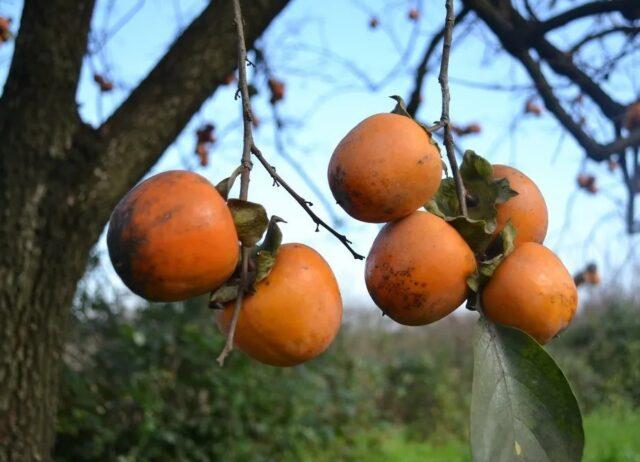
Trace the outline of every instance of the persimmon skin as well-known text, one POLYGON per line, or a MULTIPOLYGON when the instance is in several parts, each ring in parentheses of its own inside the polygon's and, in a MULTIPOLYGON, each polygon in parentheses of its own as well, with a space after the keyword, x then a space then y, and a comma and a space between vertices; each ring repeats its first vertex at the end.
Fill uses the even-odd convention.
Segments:
POLYGON ((548 212, 545 200, 536 184, 528 177, 518 170, 508 166, 496 164, 493 168, 493 179, 507 178, 512 189, 519 193, 502 204, 497 205, 497 221, 496 236, 503 228, 510 219, 517 232, 514 244, 518 246, 525 242, 534 242, 542 244, 546 236, 548 225, 548 212))
POLYGON ((365 222, 381 223, 396 220, 412 213, 431 199, 439 187, 442 175, 442 164, 439 151, 425 131, 414 121, 407 117, 391 113, 374 115, 364 120, 351 130, 338 145, 332 155, 328 169, 329 184, 334 197, 339 205, 352 217, 365 222))
MULTIPOLYGON (((343 307, 338 284, 330 267, 318 252, 304 244, 291 243, 280 246, 275 265, 267 277, 256 284, 255 293, 246 296, 239 315, 234 338, 236 346, 249 356, 265 364, 284 367, 297 365, 317 357, 327 349, 337 334, 341 323, 343 307)), ((230 301, 224 308, 216 313, 216 322, 224 335, 228 335, 235 303, 230 301)))
POLYGON ((640 127, 640 102, 635 102, 628 106, 624 116, 624 125, 627 130, 631 132, 640 127))
POLYGON ((540 244, 529 242, 517 247, 498 267, 483 291, 482 300, 484 313, 493 321, 518 328, 526 332, 542 344, 546 343, 569 325, 576 311, 578 299, 576 286, 570 274, 555 254, 540 244))
POLYGON ((238 238, 233 220, 225 201, 209 181, 196 173, 181 171, 168 171, 154 176, 140 183, 124 196, 113 211, 107 236, 108 249, 114 268, 125 284, 136 294, 153 301, 171 301, 184 300, 214 290, 229 278, 237 264, 239 252, 238 238))
POLYGON ((464 302, 467 292, 466 278, 475 271, 476 261, 472 251, 456 230, 442 219, 430 213, 417 211, 398 221, 386 224, 375 239, 366 261, 365 279, 368 290, 375 303, 387 315, 400 324, 416 326, 434 322, 448 315, 464 302))

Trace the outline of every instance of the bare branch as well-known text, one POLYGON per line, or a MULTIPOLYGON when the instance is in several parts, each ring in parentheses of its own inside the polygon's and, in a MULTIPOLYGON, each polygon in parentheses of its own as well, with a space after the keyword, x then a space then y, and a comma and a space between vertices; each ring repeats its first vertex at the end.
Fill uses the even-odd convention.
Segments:
MULTIPOLYGON (((87 156, 90 161, 84 176, 86 181, 84 194, 92 198, 106 218, 109 211, 120 196, 141 178, 156 161, 163 151, 172 143, 197 110, 233 70, 236 65, 236 36, 233 23, 233 6, 231 0, 222 0, 210 3, 173 44, 167 52, 150 73, 108 120, 93 134, 89 135, 79 142, 87 144, 87 156)), ((247 44, 251 45, 287 3, 287 0, 253 0, 244 15, 247 44)))
POLYGON ((609 35, 616 33, 623 33, 628 36, 632 37, 640 32, 640 27, 628 26, 618 26, 602 30, 595 33, 588 34, 576 43, 569 49, 567 53, 571 55, 575 54, 580 49, 584 46, 591 42, 595 40, 601 39, 609 35))
POLYGON ((344 235, 339 233, 320 218, 313 212, 308 201, 301 196, 277 173, 275 168, 267 161, 259 149, 254 145, 252 149, 252 152, 276 183, 284 188, 305 211, 309 215, 316 225, 318 227, 323 227, 337 238, 350 252, 355 259, 361 260, 365 257, 356 252, 351 246, 351 241, 344 235))
POLYGON ((542 35, 552 30, 563 26, 573 21, 590 16, 618 11, 622 11, 626 9, 631 9, 635 4, 637 0, 598 0, 578 6, 578 7, 568 10, 558 15, 541 22, 535 26, 535 33, 542 35))
MULTIPOLYGON (((529 22, 514 8, 507 3, 499 7, 487 0, 463 0, 465 5, 469 6, 488 26, 492 30, 506 50, 517 59, 523 51, 527 52, 530 47, 535 48, 540 57, 546 61, 554 72, 568 78, 596 103, 604 115, 613 121, 618 120, 624 111, 625 107, 611 98, 601 86, 575 65, 571 58, 552 44, 542 35, 537 32, 536 23, 529 22)), ((595 2, 598 3, 615 3, 615 0, 609 2, 595 2)))
POLYGON ((448 159, 456 187, 457 194, 462 216, 467 216, 466 191, 458 167, 453 144, 453 139, 451 130, 449 105, 450 103, 450 96, 448 82, 448 70, 453 30, 455 22, 455 17, 453 4, 453 0, 446 0, 446 14, 443 39, 443 47, 440 71, 438 79, 441 87, 442 99, 442 111, 440 123, 444 129, 444 143, 448 159))
MULTIPOLYGON (((244 201, 248 199, 251 165, 251 150, 253 143, 252 123, 253 119, 250 96, 248 86, 246 67, 247 61, 247 55, 244 30, 243 18, 240 4, 240 0, 233 0, 234 22, 236 26, 237 38, 238 72, 239 76, 238 83, 238 90, 241 96, 243 125, 243 145, 241 161, 242 170, 241 175, 240 193, 239 198, 244 201)), ((244 295, 247 288, 249 263, 249 257, 251 253, 251 247, 241 246, 241 273, 237 299, 236 299, 230 327, 224 348, 217 360, 220 366, 224 366, 224 361, 234 348, 234 340, 237 323, 242 306, 244 295)))
MULTIPOLYGON (((432 37, 432 38, 424 53, 420 63, 417 68, 415 74, 415 79, 414 88, 407 104, 407 112, 414 118, 416 114, 421 100, 421 92, 424 80, 428 71, 428 64, 433 54, 436 50, 437 46, 445 35, 446 25, 432 37)), ((470 10, 465 6, 454 20, 454 25, 460 24, 464 19, 470 10)))

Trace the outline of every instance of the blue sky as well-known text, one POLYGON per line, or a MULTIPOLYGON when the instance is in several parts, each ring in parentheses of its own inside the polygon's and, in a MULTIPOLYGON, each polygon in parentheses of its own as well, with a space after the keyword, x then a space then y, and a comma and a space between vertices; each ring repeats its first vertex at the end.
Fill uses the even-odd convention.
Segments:
MULTIPOLYGON (((278 107, 287 125, 284 135, 288 153, 298 160, 328 200, 332 198, 326 182, 326 167, 333 148, 353 126, 368 115, 391 110, 394 102, 387 98, 394 93, 407 98, 413 86, 412 72, 431 34, 444 23, 443 1, 427 0, 421 3, 422 15, 417 25, 407 19, 407 11, 418 3, 410 1, 295 0, 275 22, 261 42, 274 74, 287 83, 287 96, 278 107), (393 69, 397 69, 385 84, 374 90, 364 87, 360 73, 376 83, 393 69), (372 13, 378 16, 382 25, 374 31, 367 24, 372 13), (408 50, 402 64, 398 65, 400 50, 408 50)), ((460 124, 480 122, 483 133, 458 140, 461 147, 475 150, 495 163, 507 163, 520 169, 536 182, 544 194, 550 211, 550 225, 546 244, 562 258, 571 272, 579 269, 592 260, 603 268, 603 277, 619 279, 617 272, 635 241, 624 234, 621 202, 624 198, 617 174, 608 172, 605 164, 584 163, 582 151, 567 134, 558 150, 561 130, 551 115, 520 117, 531 92, 525 90, 502 92, 472 87, 462 81, 513 86, 529 83, 519 65, 496 49, 490 31, 480 32, 481 27, 463 27, 456 32, 450 67, 452 120, 460 124), (594 196, 575 190, 575 177, 582 169, 596 174, 603 191, 594 196)), ((106 117, 142 79, 179 32, 208 2, 197 0, 149 1, 101 0, 93 24, 94 50, 106 31, 112 31, 131 9, 141 6, 128 22, 118 29, 92 58, 87 58, 78 95, 82 117, 94 124, 106 117), (100 96, 92 79, 92 68, 111 77, 118 85, 114 92, 100 96)), ((207 102, 151 172, 190 167, 216 183, 236 167, 241 151, 239 104, 233 97, 233 85, 220 90, 207 102), (214 122, 223 136, 212 150, 210 166, 199 169, 194 153, 194 131, 202 122, 214 122)), ((348 252, 326 232, 315 233, 315 226, 283 189, 275 187, 258 164, 252 174, 250 198, 266 205, 268 212, 286 218, 285 240, 303 242, 315 247, 330 262, 340 282, 346 304, 369 304, 363 278, 364 262, 353 260, 348 252)), ((254 101, 255 111, 264 123, 256 131, 257 143, 290 184, 315 204, 316 212, 325 217, 329 215, 311 189, 278 155, 266 92, 254 101)), ((366 254, 379 227, 354 221, 335 206, 333 210, 342 223, 341 230, 347 233, 360 253, 366 254)), ((440 94, 435 67, 427 78, 419 118, 425 121, 437 120, 440 110, 440 94)), ((631 76, 639 62, 627 62, 628 71, 610 83, 609 88, 620 101, 629 102, 638 95, 631 76)), ((0 14, 14 17, 17 26, 21 1, 0 1, 0 14)), ((579 23, 554 39, 559 44, 571 42, 589 25, 579 23)), ((0 48, 0 79, 5 80, 11 50, 11 45, 0 48)), ((586 105, 587 122, 596 130, 599 125, 597 113, 586 105)), ((106 257, 102 267, 115 287, 121 288, 106 257)), ((103 239, 97 247, 106 256, 103 239)), ((615 39, 608 46, 616 47, 615 39)))

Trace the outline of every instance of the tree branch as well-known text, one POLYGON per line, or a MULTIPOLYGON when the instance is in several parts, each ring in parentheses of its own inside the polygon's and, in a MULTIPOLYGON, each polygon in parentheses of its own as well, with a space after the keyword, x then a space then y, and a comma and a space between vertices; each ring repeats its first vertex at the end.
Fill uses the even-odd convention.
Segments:
MULTIPOLYGON (((41 158, 63 158, 67 153, 70 139, 79 125, 75 99, 83 56, 86 50, 89 27, 95 0, 32 0, 25 2, 19 31, 15 44, 15 50, 0 105, 0 133, 6 141, 16 136, 27 141, 35 149, 31 152, 41 158), (42 127, 48 127, 45 134, 42 127)), ((28 153, 20 153, 20 162, 40 162, 35 159, 30 159, 28 153)))
MULTIPOLYGON (((415 72, 415 79, 414 88, 409 99, 407 106, 407 112, 414 118, 416 114, 421 101, 421 92, 424 80, 428 71, 428 65, 433 53, 437 50, 437 46, 445 35, 446 26, 445 24, 431 39, 415 72)), ((454 26, 460 24, 471 10, 465 6, 454 20, 454 26)))
MULTIPOLYGON (((499 8, 486 0, 463 0, 465 5, 474 11, 488 26, 493 31, 507 51, 522 63, 532 79, 546 106, 584 149, 588 157, 597 161, 606 159, 611 155, 619 152, 629 146, 637 146, 640 142, 640 131, 635 131, 625 138, 618 138, 607 144, 600 144, 587 134, 563 107, 555 95, 540 66, 530 55, 529 48, 534 48, 555 72, 567 78, 576 85, 597 104, 600 109, 614 124, 618 123, 625 110, 625 106, 615 101, 603 90, 602 86, 577 67, 567 55, 559 50, 543 37, 534 34, 535 23, 528 22, 512 7, 508 5, 499 8)), ((623 3, 612 1, 619 9, 623 3)), ((602 2, 594 2, 601 6, 602 2)), ((630 6, 629 2, 623 5, 630 6)))
MULTIPOLYGON (((242 170, 239 199, 244 201, 248 199, 251 165, 251 150, 253 143, 252 123, 253 119, 246 69, 247 65, 247 55, 242 11, 239 0, 233 0, 234 21, 237 35, 238 78, 238 91, 241 97, 243 126, 243 145, 241 161, 242 170)), ((223 350, 217 358, 218 365, 223 366, 226 358, 233 350, 236 328, 248 282, 249 259, 252 248, 241 245, 241 270, 240 281, 229 331, 223 350)))
POLYGON ((315 214, 311 208, 311 203, 298 194, 276 171, 276 170, 265 158, 260 150, 254 145, 252 148, 252 152, 272 178, 276 185, 282 186, 306 212, 314 222, 318 228, 323 227, 337 238, 350 252, 355 259, 361 260, 365 257, 356 252, 351 246, 351 241, 344 235, 339 233, 315 214))
POLYGON ((629 9, 633 7, 637 0, 600 0, 584 4, 572 9, 566 11, 558 15, 543 21, 537 24, 534 29, 536 34, 543 35, 548 32, 563 26, 571 22, 585 17, 629 9))
POLYGON ((630 26, 616 26, 593 33, 585 35, 582 39, 577 42, 566 52, 570 55, 574 54, 581 48, 592 41, 596 40, 601 39, 609 35, 616 33, 623 33, 631 38, 640 32, 640 27, 630 26))
POLYGON ((625 138, 619 137, 613 142, 606 144, 601 144, 596 141, 589 135, 582 128, 563 107, 544 75, 539 65, 531 56, 528 51, 521 51, 516 57, 523 65, 534 83, 539 94, 542 98, 546 107, 567 130, 584 150, 587 156, 593 160, 600 161, 608 159, 612 154, 616 154, 630 146, 636 146, 640 144, 640 130, 636 130, 625 138))
MULTIPOLYGON (((531 23, 521 16, 517 10, 510 5, 498 7, 486 0, 463 0, 464 4, 473 10, 489 27, 497 37, 505 49, 513 56, 517 58, 522 55, 523 51, 527 52, 528 48, 534 48, 543 59, 547 61, 552 70, 558 74, 568 78, 596 103, 604 115, 613 121, 618 120, 624 112, 625 106, 615 101, 603 89, 601 85, 592 79, 575 65, 569 56, 558 49, 537 32, 536 23, 531 23)), ((615 0, 610 1, 615 4, 615 0)))
POLYGON ((443 47, 440 71, 438 79, 441 87, 442 99, 442 109, 441 118, 438 126, 442 126, 444 130, 443 137, 447 156, 455 183, 457 195, 460 207, 460 211, 463 216, 467 216, 467 208, 465 187, 460 174, 455 155, 450 120, 450 96, 448 82, 448 70, 453 30, 455 23, 455 17, 453 4, 453 0, 446 0, 446 14, 443 38, 443 47))
MULTIPOLYGON (((95 199, 106 217, 109 211, 121 195, 140 179, 156 161, 163 151, 172 143, 199 108, 236 66, 236 37, 233 19, 233 0, 220 0, 211 3, 192 23, 173 44, 164 56, 149 74, 107 121, 100 128, 89 143, 89 156, 94 158, 87 173, 87 194, 95 199)), ((247 44, 251 44, 264 31, 271 21, 287 4, 289 0, 254 0, 248 2, 244 18, 247 44)))

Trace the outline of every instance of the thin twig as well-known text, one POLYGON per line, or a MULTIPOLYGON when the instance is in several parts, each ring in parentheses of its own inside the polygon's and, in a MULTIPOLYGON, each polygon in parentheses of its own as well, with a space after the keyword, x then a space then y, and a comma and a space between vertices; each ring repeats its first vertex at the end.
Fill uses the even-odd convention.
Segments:
MULTIPOLYGON (((251 149, 253 145, 252 124, 252 113, 246 73, 247 55, 244 34, 244 28, 240 4, 239 0, 233 0, 234 10, 234 20, 236 28, 238 43, 238 69, 239 75, 238 84, 242 102, 243 126, 243 149, 241 162, 243 169, 241 175, 240 192, 239 199, 247 201, 248 195, 251 166, 251 149)), ((240 284, 232 318, 224 349, 217 358, 217 362, 222 366, 226 358, 233 349, 236 326, 240 313, 248 279, 248 265, 251 249, 242 245, 241 250, 241 267, 240 284)))
MULTIPOLYGON (((416 116, 421 100, 421 94, 423 83, 427 75, 429 62, 438 45, 443 38, 446 31, 446 23, 442 29, 437 32, 432 38, 423 55, 422 59, 415 72, 415 79, 414 88, 407 104, 407 111, 414 117, 416 116)), ((466 5, 462 10, 457 18, 455 17, 454 26, 464 19, 466 15, 471 11, 466 5)))
POLYGON ((265 158, 259 149, 254 145, 251 151, 267 171, 274 181, 285 189, 301 207, 302 207, 315 223, 317 228, 322 227, 324 228, 336 237, 351 253, 355 259, 361 260, 365 257, 356 252, 351 246, 351 241, 344 235, 339 233, 320 218, 313 212, 308 201, 301 196, 290 186, 286 182, 276 171, 276 170, 265 158))
POLYGON ((446 15, 444 31, 443 49, 442 54, 440 71, 438 79, 441 87, 442 99, 442 110, 440 122, 435 125, 433 129, 437 129, 441 127, 444 129, 443 138, 447 156, 456 187, 456 191, 460 207, 461 214, 467 217, 466 191, 459 170, 456 159, 451 128, 449 107, 450 103, 450 95, 448 83, 448 70, 452 39, 452 34, 455 23, 455 17, 453 4, 453 0, 446 0, 446 15))

